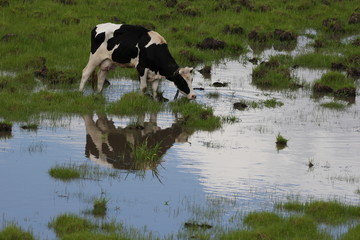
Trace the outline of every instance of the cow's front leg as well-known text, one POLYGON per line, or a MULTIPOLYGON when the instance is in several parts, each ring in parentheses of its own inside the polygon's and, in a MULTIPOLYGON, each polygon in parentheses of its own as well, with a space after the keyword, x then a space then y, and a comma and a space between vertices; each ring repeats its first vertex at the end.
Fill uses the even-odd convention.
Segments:
POLYGON ((157 96, 158 92, 157 90, 158 90, 159 83, 159 79, 154 79, 152 82, 152 91, 154 100, 158 100, 157 96))
POLYGON ((98 71, 98 76, 97 89, 99 93, 102 91, 105 80, 108 73, 112 68, 113 64, 111 60, 107 59, 108 60, 105 60, 101 63, 99 73, 98 71))
POLYGON ((96 67, 100 65, 103 60, 102 58, 95 54, 91 54, 90 53, 89 60, 86 66, 83 70, 82 72, 82 76, 79 88, 79 91, 83 91, 85 84, 88 80, 90 76, 95 70, 96 67))
POLYGON ((146 90, 147 86, 148 72, 150 70, 146 69, 145 68, 144 73, 141 77, 140 75, 140 94, 144 94, 146 90))

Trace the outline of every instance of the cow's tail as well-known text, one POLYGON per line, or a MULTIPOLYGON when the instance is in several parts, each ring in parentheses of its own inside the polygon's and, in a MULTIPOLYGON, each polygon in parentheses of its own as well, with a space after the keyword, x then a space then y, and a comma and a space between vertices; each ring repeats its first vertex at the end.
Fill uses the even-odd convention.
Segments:
POLYGON ((94 70, 91 75, 89 81, 93 90, 95 91, 97 87, 97 75, 95 70, 94 70))

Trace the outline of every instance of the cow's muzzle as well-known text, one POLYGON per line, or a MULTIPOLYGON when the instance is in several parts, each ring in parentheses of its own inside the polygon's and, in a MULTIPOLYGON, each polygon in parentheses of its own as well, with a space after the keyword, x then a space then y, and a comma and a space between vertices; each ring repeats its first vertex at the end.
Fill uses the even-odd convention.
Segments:
POLYGON ((188 94, 187 97, 189 100, 195 100, 196 99, 196 95, 194 94, 188 94))

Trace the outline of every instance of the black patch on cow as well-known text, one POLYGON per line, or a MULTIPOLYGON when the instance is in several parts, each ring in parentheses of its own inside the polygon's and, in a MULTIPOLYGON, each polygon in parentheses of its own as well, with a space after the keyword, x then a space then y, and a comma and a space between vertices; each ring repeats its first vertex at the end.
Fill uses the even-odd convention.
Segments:
POLYGON ((151 70, 155 72, 159 72, 160 74, 161 75, 167 77, 165 78, 171 77, 173 76, 175 72, 179 67, 169 52, 167 44, 152 44, 146 48, 144 47, 140 48, 140 60, 139 65, 143 65, 151 70))
POLYGON ((176 86, 178 89, 186 94, 189 94, 190 93, 190 89, 187 82, 186 81, 180 74, 176 74, 172 79, 168 79, 172 81, 173 81, 176 86))
POLYGON ((107 50, 111 51, 116 45, 119 45, 114 51, 112 55, 112 60, 118 63, 124 64, 129 63, 132 59, 138 57, 139 51, 137 45, 144 41, 150 42, 150 38, 147 33, 150 31, 143 27, 139 26, 125 25, 121 25, 121 27, 114 31, 114 36, 108 40, 107 45, 107 50))
POLYGON ((97 32, 96 31, 97 27, 95 27, 91 32, 91 52, 93 55, 96 51, 104 41, 105 39, 105 32, 100 33, 96 35, 97 32))

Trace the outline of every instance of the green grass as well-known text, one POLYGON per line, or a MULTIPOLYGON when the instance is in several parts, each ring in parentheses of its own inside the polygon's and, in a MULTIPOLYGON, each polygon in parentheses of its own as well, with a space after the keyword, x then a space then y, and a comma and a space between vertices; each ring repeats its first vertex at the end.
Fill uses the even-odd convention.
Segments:
POLYGON ((351 219, 355 219, 360 220, 360 207, 358 206, 347 205, 337 201, 312 201, 305 203, 295 202, 291 202, 277 205, 277 207, 285 210, 292 211, 303 212, 304 214, 313 218, 318 222, 321 223, 333 224, 333 225, 342 223, 347 221, 351 219))
POLYGON ((49 171, 49 175, 54 178, 57 179, 64 180, 62 181, 67 181, 75 179, 79 179, 81 176, 79 171, 78 170, 71 167, 56 166, 56 167, 51 168, 49 171))
POLYGON ((297 82, 297 79, 295 79, 291 76, 290 69, 292 60, 291 57, 284 55, 280 55, 278 56, 274 56, 270 58, 268 62, 262 63, 253 69, 252 78, 252 84, 261 89, 268 90, 273 90, 294 89, 300 86, 297 82))
POLYGON ((78 164, 72 164, 66 163, 68 164, 57 165, 51 168, 50 168, 48 172, 51 177, 65 181, 68 181, 76 179, 80 179, 99 180, 103 178, 106 178, 115 179, 118 177, 119 173, 118 171, 111 169, 103 169, 99 166, 94 166, 86 164, 76 165, 78 164))
POLYGON ((213 99, 218 99, 220 97, 220 93, 218 92, 210 92, 206 94, 207 97, 213 99))
POLYGON ((54 229, 54 230, 58 236, 62 236, 66 234, 70 234, 76 232, 81 232, 90 231, 95 226, 89 220, 85 219, 73 214, 62 214, 54 219, 53 221, 49 223, 49 227, 54 229))
POLYGON ((265 107, 269 108, 273 108, 280 107, 284 105, 282 102, 277 100, 278 99, 273 98, 271 99, 265 100, 261 103, 263 103, 265 107))
POLYGON ((358 225, 354 227, 351 227, 347 233, 339 239, 342 240, 357 240, 359 238, 360 234, 360 225, 358 225))
POLYGON ((48 224, 49 228, 54 229, 55 233, 63 240, 79 240, 83 239, 106 240, 108 239, 113 240, 124 240, 129 239, 121 235, 125 235, 121 232, 122 228, 121 225, 116 225, 113 222, 109 223, 101 223, 103 224, 94 223, 87 219, 79 217, 78 215, 72 214, 62 214, 55 218, 48 224))
POLYGON ((323 102, 320 106, 331 109, 340 110, 342 110, 346 108, 346 105, 342 103, 334 101, 330 102, 324 103, 323 102))
POLYGON ((139 24, 154 28, 165 37, 175 58, 183 65, 191 64, 195 61, 207 62, 241 54, 248 40, 248 34, 254 30, 267 37, 266 42, 273 42, 280 41, 273 35, 274 29, 281 29, 299 34, 307 28, 314 28, 325 40, 335 34, 322 25, 323 20, 329 18, 338 18, 344 31, 336 34, 353 34, 359 32, 357 24, 347 24, 349 17, 355 11, 357 2, 353 0, 339 2, 335 1, 320 2, 314 1, 292 1, 284 2, 280 0, 270 1, 241 1, 235 2, 228 0, 219 2, 202 0, 190 1, 180 1, 169 5, 170 1, 143 1, 139 0, 120 2, 93 0, 89 2, 76 1, 74 5, 66 5, 58 1, 51 1, 39 0, 37 1, 11 1, 8 7, 3 7, 1 37, 7 34, 15 34, 1 43, 0 50, 2 57, 0 69, 14 70, 18 71, 31 68, 39 57, 45 58, 49 69, 71 69, 80 72, 86 63, 90 47, 90 30, 97 24, 101 22, 117 21, 130 24, 139 24), (198 49, 195 45, 207 37, 219 38, 226 43, 225 48, 219 51, 198 49), (229 26, 241 27, 243 32, 229 31, 229 26), (147 14, 150 7, 155 14, 147 14))
POLYGON ((107 206, 108 200, 106 198, 102 197, 101 198, 95 199, 93 205, 92 214, 95 216, 104 217, 106 214, 107 210, 107 206))
POLYGON ((331 63, 336 62, 341 62, 345 60, 344 57, 339 56, 335 54, 329 55, 323 53, 316 52, 300 55, 294 58, 294 64, 300 66, 310 68, 323 68, 328 69, 331 67, 331 63))
POLYGON ((3 116, 7 120, 27 122, 34 116, 46 113, 78 114, 91 113, 95 111, 100 112, 104 112, 105 104, 105 98, 100 95, 93 95, 85 96, 78 92, 72 91, 46 91, 45 90, 32 94, 25 92, 17 92, 13 93, 0 91, 0 105, 2 106, 0 109, 0 116, 3 116))
POLYGON ((118 115, 135 115, 147 112, 157 112, 162 111, 163 107, 162 103, 155 101, 147 96, 134 92, 129 92, 131 93, 124 94, 121 99, 115 102, 109 104, 106 109, 108 113, 118 115))
POLYGON ((276 144, 282 146, 286 146, 288 141, 289 140, 285 138, 279 133, 276 138, 276 144))
POLYGON ((251 228, 248 230, 240 230, 231 232, 223 235, 220 239, 222 240, 239 239, 246 240, 269 239, 275 239, 279 240, 286 239, 315 239, 319 240, 332 239, 329 235, 317 229, 317 223, 312 219, 307 217, 293 216, 288 218, 280 217, 274 213, 262 212, 254 212, 249 214, 244 218, 244 223, 251 228))
POLYGON ((221 127, 221 118, 213 114, 212 108, 206 106, 195 102, 189 101, 186 99, 181 99, 170 103, 170 109, 175 113, 180 113, 182 118, 181 120, 184 125, 187 129, 195 131, 196 130, 213 131, 221 127))
POLYGON ((324 74, 321 78, 314 82, 313 89, 315 93, 332 93, 337 96, 350 97, 355 97, 356 95, 356 85, 354 80, 345 76, 345 75, 339 72, 330 71, 330 72, 324 74))
POLYGON ((7 226, 3 229, 0 232, 0 239, 5 240, 19 240, 17 239, 26 240, 34 240, 35 238, 31 232, 25 231, 19 227, 13 224, 12 224, 8 226, 7 226))

